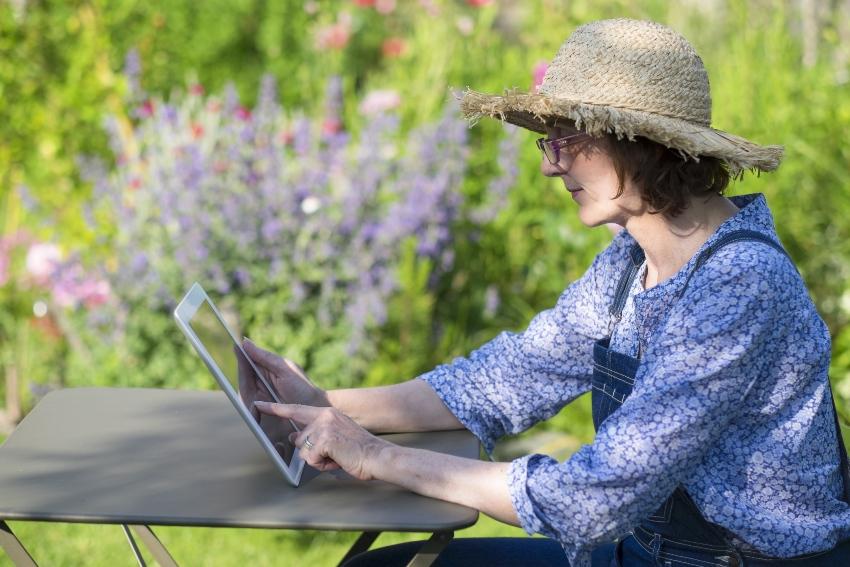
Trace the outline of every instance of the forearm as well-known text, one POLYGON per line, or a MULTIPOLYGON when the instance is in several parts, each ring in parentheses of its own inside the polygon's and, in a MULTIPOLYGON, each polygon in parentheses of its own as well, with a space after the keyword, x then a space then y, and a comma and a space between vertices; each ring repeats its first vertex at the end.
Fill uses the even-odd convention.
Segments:
POLYGON ((507 474, 510 463, 483 461, 463 458, 430 451, 403 447, 388 443, 371 459, 369 469, 373 477, 394 484, 399 485, 419 494, 467 506, 505 523, 519 526, 519 521, 511 500, 507 479, 507 474))
POLYGON ((334 390, 328 392, 328 398, 332 406, 349 416, 364 428, 374 432, 399 432, 459 429, 464 427, 448 409, 431 387, 423 380, 413 379, 399 384, 381 387, 334 390))

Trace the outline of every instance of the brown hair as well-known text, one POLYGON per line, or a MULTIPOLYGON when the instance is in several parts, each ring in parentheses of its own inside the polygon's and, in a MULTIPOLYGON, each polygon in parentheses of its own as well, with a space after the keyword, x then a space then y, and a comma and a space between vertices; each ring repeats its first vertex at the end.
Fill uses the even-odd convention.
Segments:
POLYGON ((603 137, 600 144, 612 160, 619 182, 617 197, 623 194, 626 179, 632 180, 638 188, 644 201, 650 206, 652 212, 674 217, 685 211, 692 198, 723 193, 728 186, 731 176, 728 166, 720 159, 704 156, 697 161, 665 146, 645 138, 637 137, 632 141, 617 138, 610 134, 603 137))

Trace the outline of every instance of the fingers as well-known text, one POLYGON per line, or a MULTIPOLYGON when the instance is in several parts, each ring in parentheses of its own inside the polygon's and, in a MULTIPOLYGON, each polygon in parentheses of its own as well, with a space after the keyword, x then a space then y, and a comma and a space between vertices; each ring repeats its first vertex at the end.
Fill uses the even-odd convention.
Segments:
POLYGON ((312 427, 309 431, 304 431, 289 434, 289 441, 298 449, 301 459, 311 466, 322 472, 341 469, 340 465, 328 456, 326 452, 327 447, 320 432, 316 432, 312 427))
POLYGON ((282 359, 277 355, 271 352, 261 348, 256 345, 248 338, 243 338, 242 345, 246 352, 255 363, 265 368, 269 368, 279 366, 282 359))
POLYGON ((297 404, 282 404, 259 401, 255 401, 254 404, 259 411, 266 414, 294 420, 301 423, 307 424, 311 423, 319 416, 321 412, 326 410, 327 408, 316 407, 297 404))
POLYGON ((283 361, 287 366, 290 370, 303 379, 308 380, 308 379, 304 371, 299 365, 287 358, 283 358, 283 361))

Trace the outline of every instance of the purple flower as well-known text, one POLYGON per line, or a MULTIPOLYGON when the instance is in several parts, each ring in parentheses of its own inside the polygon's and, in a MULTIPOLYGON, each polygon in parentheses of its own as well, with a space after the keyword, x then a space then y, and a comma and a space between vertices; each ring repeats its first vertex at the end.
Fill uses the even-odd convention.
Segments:
MULTIPOLYGON (((360 109, 376 112, 357 134, 345 131, 342 81, 337 77, 328 82, 323 116, 311 120, 304 112, 280 107, 273 78, 265 77, 254 109, 242 107, 232 84, 220 96, 197 91, 151 102, 151 112, 140 114, 128 133, 114 119, 106 123, 115 160, 111 168, 96 160, 79 159, 81 175, 93 184, 93 199, 88 205, 93 219, 110 221, 115 230, 109 230, 116 266, 101 277, 125 314, 143 300, 149 309, 167 310, 196 278, 212 292, 255 301, 282 296, 287 320, 305 321, 305 343, 319 350, 327 340, 344 341, 349 352, 361 357, 376 350, 372 330, 388 321, 388 306, 402 285, 397 275, 411 240, 419 257, 428 259, 430 285, 452 268, 457 227, 474 219, 461 191, 467 173, 469 132, 454 103, 448 106, 438 121, 401 132, 394 98, 362 105, 360 109)), ((515 179, 513 137, 500 144, 500 175, 493 181, 479 223, 493 217, 504 204, 504 195, 515 179)), ((83 289, 104 289, 91 283, 83 289)), ((78 273, 71 280, 83 281, 78 273)))

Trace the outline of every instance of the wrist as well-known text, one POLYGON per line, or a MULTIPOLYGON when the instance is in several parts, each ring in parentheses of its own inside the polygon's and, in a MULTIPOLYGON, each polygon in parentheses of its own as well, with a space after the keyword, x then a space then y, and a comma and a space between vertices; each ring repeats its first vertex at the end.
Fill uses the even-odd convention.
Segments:
POLYGON ((366 461, 366 467, 369 477, 374 479, 391 481, 391 475, 400 447, 379 437, 374 437, 372 446, 369 451, 366 461))

